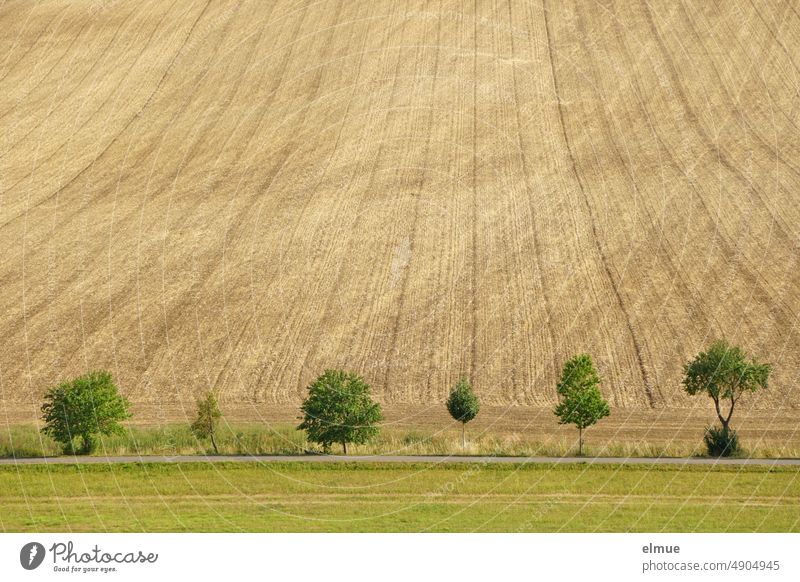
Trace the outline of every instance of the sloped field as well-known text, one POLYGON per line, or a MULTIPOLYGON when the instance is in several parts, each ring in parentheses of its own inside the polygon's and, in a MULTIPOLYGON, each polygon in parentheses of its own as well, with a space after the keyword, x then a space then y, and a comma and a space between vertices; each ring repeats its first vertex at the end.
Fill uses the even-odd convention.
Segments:
POLYGON ((549 406, 555 401, 555 381, 565 358, 581 350, 594 354, 612 406, 644 409, 694 406, 680 391, 681 364, 720 335, 777 364, 769 392, 749 402, 758 409, 798 408, 800 364, 800 12, 789 2, 596 2, 319 0, 227 2, 159 1, 9 1, 0 3, 0 402, 8 410, 33 411, 47 386, 90 368, 109 368, 135 403, 144 407, 190 406, 197 392, 214 387, 228 404, 287 405, 298 402, 311 378, 327 367, 343 366, 363 373, 386 406, 438 404, 458 375, 469 374, 486 404, 549 406))

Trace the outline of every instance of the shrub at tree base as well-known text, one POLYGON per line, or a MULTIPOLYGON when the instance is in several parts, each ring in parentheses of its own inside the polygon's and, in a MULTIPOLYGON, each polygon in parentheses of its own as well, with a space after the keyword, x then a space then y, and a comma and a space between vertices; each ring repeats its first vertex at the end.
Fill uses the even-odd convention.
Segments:
POLYGON ((85 375, 55 387, 48 391, 41 409, 45 426, 42 431, 64 446, 64 451, 68 454, 86 454, 92 452, 96 446, 95 435, 109 435, 122 433, 123 429, 119 422, 130 417, 128 401, 120 395, 110 373, 106 372, 91 372, 85 375), (73 441, 78 436, 81 440, 81 446, 76 448, 73 441))
POLYGON ((736 431, 732 429, 724 428, 708 427, 704 435, 704 440, 709 456, 716 457, 726 457, 735 456, 740 453, 738 438, 736 431))

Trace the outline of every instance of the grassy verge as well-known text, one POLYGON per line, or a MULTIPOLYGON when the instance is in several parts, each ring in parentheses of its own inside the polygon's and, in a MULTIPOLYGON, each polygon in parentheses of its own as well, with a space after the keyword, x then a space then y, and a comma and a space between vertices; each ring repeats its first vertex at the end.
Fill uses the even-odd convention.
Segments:
POLYGON ((719 467, 503 465, 374 465, 188 463, 182 465, 0 466, 0 531, 324 531, 691 531, 800 531, 800 468, 719 467))
MULTIPOLYGON (((512 456, 566 456, 577 454, 576 441, 559 437, 545 441, 532 439, 521 433, 499 433, 482 432, 472 436, 466 448, 462 448, 458 431, 409 430, 389 427, 382 430, 379 437, 369 444, 349 447, 352 454, 384 454, 439 455, 458 454, 512 456)), ((132 426, 127 428, 124 435, 101 438, 96 455, 154 455, 209 454, 213 452, 208 441, 198 441, 184 424, 170 424, 157 427, 132 426)), ((304 433, 285 423, 268 425, 240 424, 226 424, 221 427, 218 443, 221 454, 297 454, 316 449, 314 445, 307 442, 304 433)), ((705 453, 701 438, 694 442, 593 442, 590 431, 586 454, 591 456, 646 457, 668 456, 673 457, 699 456, 705 453)), ((54 456, 61 454, 61 448, 49 438, 44 436, 32 425, 16 425, 0 430, 0 457, 31 457, 54 456)), ((800 450, 771 442, 759 441, 745 455, 764 458, 799 457, 800 450)))
MULTIPOLYGON (((498 435, 482 434, 472 439, 464 450, 455 434, 423 431, 387 429, 374 442, 350 448, 354 454, 463 454, 564 456, 575 453, 575 445, 562 439, 546 442, 528 440, 520 435, 510 434, 498 435)), ((185 425, 166 425, 162 427, 129 427, 123 435, 102 438, 95 455, 149 455, 204 454, 213 452, 208 441, 198 441, 185 425)), ((225 425, 218 439, 220 454, 296 454, 315 449, 314 445, 307 442, 304 433, 290 425, 281 424, 272 426, 254 425, 225 425)), ((54 456, 61 454, 61 448, 55 442, 39 433, 34 425, 22 425, 8 428, 0 434, 0 457, 31 457, 54 456)), ((682 443, 659 445, 644 443, 610 443, 602 446, 588 447, 588 454, 611 456, 689 456, 701 454, 703 448, 682 443)))

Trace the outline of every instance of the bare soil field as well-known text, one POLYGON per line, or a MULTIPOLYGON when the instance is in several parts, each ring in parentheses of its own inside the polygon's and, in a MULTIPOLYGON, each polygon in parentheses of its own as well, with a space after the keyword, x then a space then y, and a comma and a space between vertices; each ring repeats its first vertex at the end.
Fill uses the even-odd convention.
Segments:
POLYGON ((363 374, 393 421, 431 425, 444 420, 442 402, 459 375, 469 375, 486 408, 475 423, 476 430, 556 430, 550 414, 561 364, 577 351, 593 354, 615 414, 596 429, 643 439, 654 429, 665 439, 689 425, 692 440, 712 419, 708 402, 688 400, 679 387, 683 362, 719 336, 776 365, 769 390, 750 399, 734 420, 753 438, 767 431, 778 440, 795 439, 800 403, 800 13, 792 2, 498 1, 280 0, 237 2, 0 0, 0 423, 35 419, 42 392, 55 383, 94 368, 111 370, 143 422, 185 418, 199 392, 213 388, 235 418, 293 420, 307 384, 325 368, 344 367, 363 374))

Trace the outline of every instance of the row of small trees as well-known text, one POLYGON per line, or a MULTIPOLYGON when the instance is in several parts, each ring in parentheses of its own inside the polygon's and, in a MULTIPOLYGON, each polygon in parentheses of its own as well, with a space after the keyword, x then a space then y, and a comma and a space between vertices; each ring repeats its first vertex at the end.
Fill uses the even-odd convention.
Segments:
MULTIPOLYGON (((559 402, 553 412, 559 419, 559 424, 572 424, 579 430, 579 455, 583 455, 583 430, 610 414, 610 408, 599 389, 600 379, 589 354, 581 354, 569 360, 564 366, 557 388, 559 402)), ((450 393, 447 403, 447 408, 452 418, 462 423, 462 447, 466 446, 465 428, 467 423, 476 417, 480 408, 480 404, 468 381, 462 378, 450 393)))
MULTIPOLYGON (((120 422, 130 417, 128 401, 120 394, 108 372, 92 372, 71 382, 63 383, 47 392, 42 409, 44 424, 43 432, 64 445, 65 452, 72 454, 89 453, 94 449, 98 435, 109 435, 124 432, 120 422)), ((707 428, 704 438, 709 454, 716 456, 727 456, 738 452, 738 438, 730 423, 736 405, 744 394, 767 387, 771 366, 748 356, 740 347, 718 340, 706 351, 700 353, 684 366, 683 386, 688 395, 707 394, 713 402, 721 426, 707 428)), ((308 396, 301 406, 302 420, 298 428, 305 431, 309 441, 321 445, 325 452, 330 452, 333 444, 341 444, 343 453, 347 454, 347 443, 362 444, 377 436, 383 416, 380 405, 372 400, 368 384, 359 375, 339 370, 327 370, 308 387, 308 396)), ((580 354, 565 362, 557 388, 559 401, 554 410, 560 424, 572 424, 578 429, 579 455, 583 454, 584 430, 610 414, 610 407, 599 389, 600 379, 589 354, 580 354)), ((462 446, 466 447, 466 424, 475 418, 480 410, 480 403, 467 378, 461 378, 450 392, 446 405, 451 417, 462 424, 462 446)), ((217 426, 222 415, 216 396, 209 391, 197 404, 197 417, 191 426, 192 433, 199 439, 208 439, 217 453, 217 426)))

